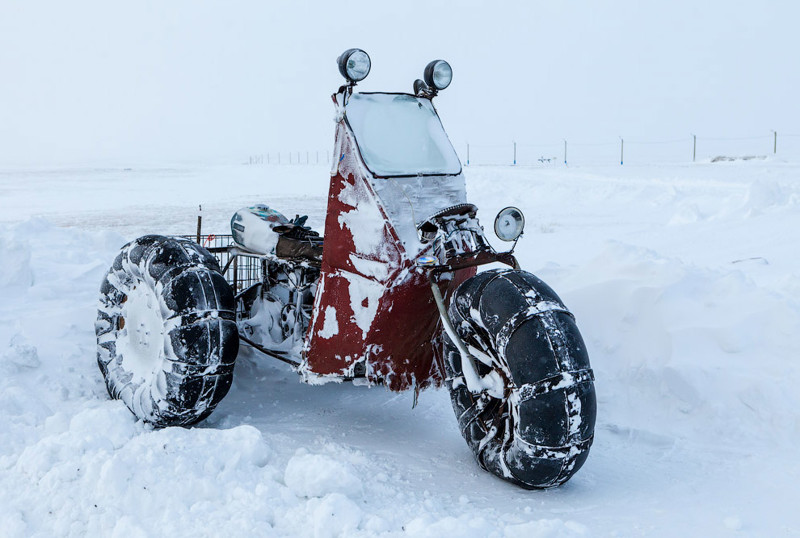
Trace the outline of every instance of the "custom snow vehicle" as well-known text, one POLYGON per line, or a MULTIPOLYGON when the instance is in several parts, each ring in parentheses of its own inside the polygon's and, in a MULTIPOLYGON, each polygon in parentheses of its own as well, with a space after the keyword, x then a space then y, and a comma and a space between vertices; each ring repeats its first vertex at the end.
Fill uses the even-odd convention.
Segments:
POLYGON ((494 251, 476 217, 477 207, 467 201, 461 165, 431 100, 451 83, 452 69, 443 59, 429 63, 411 93, 354 93, 354 86, 370 72, 370 57, 360 49, 349 49, 338 58, 339 71, 348 81, 333 96, 336 113, 335 147, 323 238, 306 226, 304 217, 289 219, 267 205, 241 209, 233 216, 231 236, 203 236, 199 227, 194 238, 147 235, 124 246, 102 284, 97 324, 98 362, 111 397, 122 399, 137 417, 157 427, 194 424, 208 416, 228 391, 240 342, 291 365, 310 384, 357 379, 362 384, 380 384, 395 392, 447 385, 460 429, 481 467, 524 488, 546 488, 564 483, 583 465, 592 442, 596 410, 595 390, 587 352, 573 317, 553 290, 532 274, 521 270, 513 252, 525 222, 520 209, 509 207, 499 212, 493 228, 500 239, 513 243, 509 252, 494 251), (476 272, 479 266, 497 262, 508 268, 476 272))

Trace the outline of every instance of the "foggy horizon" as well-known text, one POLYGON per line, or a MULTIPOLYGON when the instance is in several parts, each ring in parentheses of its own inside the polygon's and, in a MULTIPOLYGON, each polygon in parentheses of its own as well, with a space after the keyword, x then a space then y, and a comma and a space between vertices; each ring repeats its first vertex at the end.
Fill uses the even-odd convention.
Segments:
POLYGON ((794 57, 798 48, 795 26, 800 7, 788 2, 673 2, 659 6, 618 0, 601 6, 591 2, 549 3, 426 2, 264 5, 255 1, 196 3, 183 0, 165 5, 152 1, 113 6, 99 1, 4 3, 0 9, 0 165, 49 165, 75 163, 239 162, 254 154, 329 150, 333 142, 333 109, 330 96, 342 82, 334 61, 345 48, 360 47, 370 53, 373 69, 358 91, 409 91, 430 59, 444 58, 454 67, 453 84, 434 100, 453 144, 462 155, 465 144, 561 144, 562 139, 612 143, 622 136, 644 140, 689 139, 691 133, 708 137, 769 137, 771 130, 799 135, 800 107, 794 102, 800 85, 794 57))

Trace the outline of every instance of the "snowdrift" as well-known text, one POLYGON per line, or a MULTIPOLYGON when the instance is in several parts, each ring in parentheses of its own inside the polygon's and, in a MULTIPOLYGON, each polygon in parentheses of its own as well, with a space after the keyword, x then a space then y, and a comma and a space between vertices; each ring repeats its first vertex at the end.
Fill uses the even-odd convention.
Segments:
POLYGON ((522 491, 480 471, 460 437, 444 390, 423 393, 412 411, 412 395, 349 385, 304 386, 292 371, 243 349, 230 394, 200 427, 153 430, 136 421, 121 402, 109 400, 95 361, 94 322, 99 284, 120 246, 140 233, 183 233, 191 229, 197 204, 214 191, 219 172, 238 175, 237 191, 210 198, 203 221, 222 226, 238 206, 265 201, 287 212, 308 212, 315 227, 323 221, 325 168, 239 167, 228 170, 188 169, 162 175, 161 197, 176 205, 149 208, 137 181, 120 182, 113 206, 100 209, 81 198, 104 185, 103 174, 86 174, 62 189, 31 171, 15 190, 2 190, 16 181, 12 173, 0 176, 0 189, 9 203, 0 226, 0 523, 3 536, 498 536, 550 536, 723 534, 770 535, 800 531, 797 488, 800 466, 794 452, 800 437, 800 342, 796 336, 800 325, 800 187, 795 185, 799 166, 769 160, 693 166, 583 169, 467 168, 468 196, 480 202, 484 226, 504 205, 517 204, 529 217, 529 228, 518 247, 522 265, 553 285, 576 316, 595 369, 598 400, 597 438, 585 467, 565 487, 545 492, 522 491), (44 202, 67 198, 76 202, 51 211, 44 202), (291 193, 280 192, 286 175, 295 176, 291 193), (180 196, 187 184, 197 185, 191 197, 180 196))

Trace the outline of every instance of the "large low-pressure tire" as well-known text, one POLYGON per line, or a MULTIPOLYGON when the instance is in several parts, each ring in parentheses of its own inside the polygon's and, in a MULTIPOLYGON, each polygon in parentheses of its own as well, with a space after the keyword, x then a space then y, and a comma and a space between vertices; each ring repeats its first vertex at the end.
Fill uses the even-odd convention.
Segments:
POLYGON ((157 427, 191 425, 207 417, 230 389, 239 344, 235 318, 235 305, 232 290, 220 273, 218 262, 208 251, 189 240, 148 234, 123 247, 101 285, 99 310, 95 327, 98 347, 97 360, 111 398, 121 399, 137 417, 157 427))
POLYGON ((493 474, 528 489, 553 487, 566 482, 584 463, 593 440, 596 411, 596 402, 593 377, 584 343, 571 314, 550 287, 530 273, 511 270, 494 270, 481 273, 465 281, 455 292, 448 313, 454 327, 476 360, 480 375, 494 377, 504 388, 473 394, 465 384, 459 351, 445 335, 445 364, 448 385, 461 432, 482 467, 493 474))

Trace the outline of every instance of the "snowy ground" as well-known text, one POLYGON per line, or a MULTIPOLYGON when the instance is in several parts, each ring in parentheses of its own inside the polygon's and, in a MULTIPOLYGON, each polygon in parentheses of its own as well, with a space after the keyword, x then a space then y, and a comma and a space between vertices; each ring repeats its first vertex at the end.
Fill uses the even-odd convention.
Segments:
POLYGON ((795 536, 800 534, 800 462, 795 454, 800 436, 800 250, 800 164, 768 160, 694 165, 602 167, 473 167, 466 169, 469 197, 479 205, 485 226, 504 205, 518 205, 528 217, 528 229, 517 250, 523 266, 551 284, 575 313, 590 351, 599 401, 596 439, 586 465, 569 483, 555 490, 526 492, 480 471, 461 438, 445 391, 427 391, 412 411, 412 395, 349 385, 304 386, 288 368, 244 350, 240 355, 233 388, 211 418, 196 428, 153 431, 136 422, 121 402, 108 400, 95 360, 93 324, 100 278, 122 244, 142 233, 193 233, 197 206, 202 203, 206 231, 225 231, 231 213, 245 204, 265 202, 288 214, 309 213, 311 224, 321 229, 327 192, 327 167, 256 166, 80 169, 0 169, 0 533, 4 536, 509 536, 795 536))

